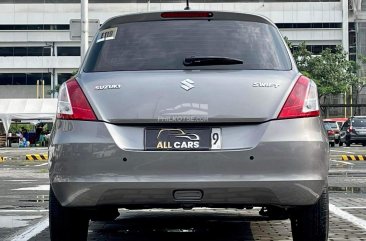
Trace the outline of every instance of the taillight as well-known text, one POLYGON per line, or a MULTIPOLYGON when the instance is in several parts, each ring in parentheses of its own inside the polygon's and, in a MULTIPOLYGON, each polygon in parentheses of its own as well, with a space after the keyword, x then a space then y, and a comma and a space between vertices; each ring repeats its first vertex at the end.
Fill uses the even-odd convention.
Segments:
POLYGON ((75 79, 70 79, 60 86, 59 94, 57 112, 57 118, 61 119, 82 120, 97 120, 95 115, 81 88, 75 79))
POLYGON ((277 119, 299 118, 306 117, 315 117, 320 115, 317 89, 316 85, 313 81, 308 78, 304 76, 300 76, 288 97, 277 119))
POLYGON ((167 12, 161 13, 161 17, 164 18, 209 18, 213 17, 213 13, 211 12, 195 12, 186 11, 182 12, 167 12))
POLYGON ((336 133, 332 130, 329 130, 327 131, 329 135, 334 135, 336 133))
POLYGON ((347 132, 350 132, 348 133, 352 132, 353 128, 351 127, 350 126, 347 130, 347 132))

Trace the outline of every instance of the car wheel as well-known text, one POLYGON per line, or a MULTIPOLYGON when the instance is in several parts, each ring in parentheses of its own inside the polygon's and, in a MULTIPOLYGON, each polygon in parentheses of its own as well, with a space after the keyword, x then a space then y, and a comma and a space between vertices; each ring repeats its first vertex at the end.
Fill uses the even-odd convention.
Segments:
POLYGON ((67 208, 62 206, 59 202, 55 196, 51 186, 50 185, 49 202, 49 209, 50 235, 51 241, 64 241, 69 240, 86 241, 88 232, 89 219, 85 212, 82 211, 75 208, 67 208))
POLYGON ((331 147, 334 147, 335 145, 334 141, 333 143, 332 141, 330 144, 331 147))
POLYGON ((313 205, 304 207, 300 207, 292 211, 290 216, 293 240, 296 241, 324 241, 328 240, 329 220, 329 200, 327 188, 324 188, 323 192, 318 201, 313 205))
POLYGON ((339 146, 343 146, 343 142, 339 141, 339 146))

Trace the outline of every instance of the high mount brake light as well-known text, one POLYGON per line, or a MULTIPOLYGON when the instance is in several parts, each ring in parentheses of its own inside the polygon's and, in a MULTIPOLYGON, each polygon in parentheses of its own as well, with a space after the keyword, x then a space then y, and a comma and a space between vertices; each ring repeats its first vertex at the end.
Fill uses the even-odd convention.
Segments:
POLYGON ((299 118, 306 117, 315 117, 320 115, 319 107, 319 103, 317 89, 316 85, 313 81, 308 78, 304 76, 300 76, 288 97, 277 119, 299 118))
POLYGON ((167 12, 161 13, 161 17, 164 18, 209 18, 213 17, 213 13, 211 12, 191 12, 185 11, 187 12, 167 12))
POLYGON ((81 120, 97 120, 97 119, 93 111, 82 90, 76 80, 77 79, 70 79, 63 84, 60 88, 59 95, 57 111, 57 119, 81 120))

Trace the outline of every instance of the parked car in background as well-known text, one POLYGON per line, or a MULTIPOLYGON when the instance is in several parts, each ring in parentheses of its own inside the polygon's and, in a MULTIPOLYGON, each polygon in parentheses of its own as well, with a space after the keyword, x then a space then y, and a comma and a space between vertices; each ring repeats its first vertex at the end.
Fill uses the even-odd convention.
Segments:
MULTIPOLYGON (((331 130, 333 130, 334 134, 334 142, 335 144, 339 144, 340 142, 340 127, 337 121, 329 119, 324 119, 323 121, 326 126, 331 130)), ((328 134, 329 136, 329 133, 328 134)))
POLYGON ((340 136, 341 136, 340 141, 340 145, 344 143, 349 147, 352 144, 361 144, 366 147, 366 116, 353 116, 355 117, 351 117, 342 125, 340 136))
MULTIPOLYGON (((332 147, 334 147, 336 142, 336 131, 334 127, 336 125, 338 127, 337 123, 331 122, 324 122, 324 126, 326 130, 328 135, 329 145, 332 147)), ((339 131, 338 129, 338 135, 337 135, 339 138, 339 131)))
POLYGON ((325 121, 336 121, 340 129, 342 127, 344 123, 348 120, 348 118, 338 117, 334 118, 329 118, 322 120, 325 121))

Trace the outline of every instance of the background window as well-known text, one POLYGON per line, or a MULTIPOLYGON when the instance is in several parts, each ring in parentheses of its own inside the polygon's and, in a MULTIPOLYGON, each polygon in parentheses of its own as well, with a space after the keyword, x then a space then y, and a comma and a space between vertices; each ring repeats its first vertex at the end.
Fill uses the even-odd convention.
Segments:
POLYGON ((13 74, 5 73, 0 73, 0 85, 11 85, 13 84, 12 80, 13 76, 13 74))
POLYGON ((57 55, 60 56, 80 56, 80 47, 57 47, 57 55))
POLYGON ((0 47, 0 56, 14 56, 14 48, 12 47, 0 47))
POLYGON ((13 85, 26 85, 26 74, 22 73, 14 73, 13 76, 13 85))
POLYGON ((58 79, 58 84, 60 85, 72 77, 72 74, 70 73, 60 73, 57 75, 58 79))
POLYGON ((45 81, 45 85, 51 85, 51 73, 0 73, 0 85, 36 85, 38 79, 39 80, 43 80, 45 81))
POLYGON ((0 47, 0 56, 51 56, 51 48, 49 47, 0 47))

